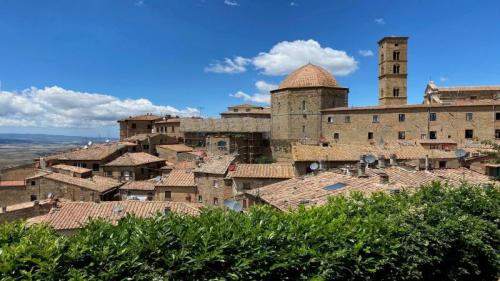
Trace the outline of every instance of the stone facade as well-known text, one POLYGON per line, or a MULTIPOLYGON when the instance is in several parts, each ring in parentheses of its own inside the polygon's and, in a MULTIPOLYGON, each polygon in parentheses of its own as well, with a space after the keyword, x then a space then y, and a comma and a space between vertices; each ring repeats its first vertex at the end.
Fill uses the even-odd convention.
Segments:
POLYGON ((100 193, 95 191, 83 188, 78 186, 63 182, 61 182, 42 177, 38 177, 34 178, 26 179, 26 191, 20 200, 23 202, 27 202, 31 201, 48 199, 50 193, 57 198, 61 198, 73 201, 95 201, 104 200, 111 197, 102 198, 100 193))
POLYGON ((104 166, 104 172, 106 176, 125 181, 128 180, 145 180, 153 178, 157 176, 161 175, 160 168, 164 166, 164 163, 149 163, 144 165, 132 166, 104 166))
POLYGON ((378 42, 379 48, 379 105, 402 105, 407 103, 407 47, 408 37, 386 37, 378 42))
POLYGON ((385 141, 431 139, 450 139, 462 144, 468 141, 477 141, 500 138, 500 102, 499 104, 459 106, 449 105, 432 106, 422 105, 394 107, 378 107, 335 109, 323 111, 322 128, 326 141, 332 144, 339 143, 378 143, 381 139, 385 141))
POLYGON ((129 137, 139 134, 145 134, 152 133, 155 121, 160 121, 162 117, 151 114, 146 114, 148 115, 134 116, 135 117, 130 116, 129 118, 118 121, 120 128, 120 140, 123 140, 129 137))
POLYGON ((197 202, 202 203, 207 206, 224 207, 224 200, 233 196, 233 192, 232 188, 231 181, 225 179, 225 175, 217 174, 199 173, 195 173, 195 179, 198 190, 198 195, 197 202))
POLYGON ((28 177, 34 175, 36 172, 36 170, 33 163, 29 164, 21 165, 13 167, 5 168, 4 168, 0 170, 0 180, 5 181, 18 181, 23 180, 28 177))
POLYGON ((7 206, 22 203, 28 201, 29 201, 29 196, 25 186, 21 187, 17 186, 1 186, 0 189, 0 206, 7 206))
POLYGON ((196 187, 178 187, 160 186, 156 186, 155 189, 155 197, 154 197, 156 201, 164 201, 183 202, 198 203, 198 193, 196 187))

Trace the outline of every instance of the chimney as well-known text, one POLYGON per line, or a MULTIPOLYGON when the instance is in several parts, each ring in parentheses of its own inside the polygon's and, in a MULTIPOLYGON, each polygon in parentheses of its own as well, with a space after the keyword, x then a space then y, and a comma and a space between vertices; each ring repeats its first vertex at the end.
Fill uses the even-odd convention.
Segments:
POLYGON ((396 154, 391 154, 390 157, 390 165, 392 166, 396 166, 398 165, 397 161, 397 157, 396 154))
POLYGON ((378 168, 383 169, 386 167, 385 162, 385 156, 383 155, 379 155, 378 158, 378 168))
POLYGON ((361 155, 360 158, 358 165, 358 177, 366 177, 365 171, 366 167, 364 159, 364 155, 361 155))
POLYGON ((389 178, 388 174, 384 173, 380 173, 379 176, 380 180, 380 184, 388 184, 389 182, 389 178))

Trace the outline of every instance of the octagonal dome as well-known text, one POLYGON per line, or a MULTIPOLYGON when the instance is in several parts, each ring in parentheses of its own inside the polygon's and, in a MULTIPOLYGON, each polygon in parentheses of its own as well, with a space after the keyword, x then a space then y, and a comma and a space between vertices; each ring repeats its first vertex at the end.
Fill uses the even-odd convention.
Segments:
POLYGON ((286 79, 282 81, 278 89, 295 88, 318 87, 338 87, 338 84, 335 78, 328 71, 323 68, 319 66, 315 65, 309 63, 309 64, 303 66, 294 71, 286 77, 286 79))

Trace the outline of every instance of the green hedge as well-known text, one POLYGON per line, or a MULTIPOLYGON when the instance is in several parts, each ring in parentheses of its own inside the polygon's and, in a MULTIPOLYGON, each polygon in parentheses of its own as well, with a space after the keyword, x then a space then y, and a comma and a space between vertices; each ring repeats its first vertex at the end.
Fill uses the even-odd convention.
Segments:
POLYGON ((263 280, 497 280, 499 276, 500 258, 499 248, 500 194, 498 188, 465 186, 457 188, 445 188, 436 183, 413 194, 402 193, 395 195, 378 194, 368 197, 353 193, 350 197, 334 197, 326 206, 282 213, 269 207, 256 207, 246 214, 207 209, 200 217, 184 217, 173 214, 146 219, 127 217, 116 226, 100 221, 93 221, 77 234, 69 237, 60 236, 47 226, 26 227, 22 222, 0 225, 0 280, 263 280))

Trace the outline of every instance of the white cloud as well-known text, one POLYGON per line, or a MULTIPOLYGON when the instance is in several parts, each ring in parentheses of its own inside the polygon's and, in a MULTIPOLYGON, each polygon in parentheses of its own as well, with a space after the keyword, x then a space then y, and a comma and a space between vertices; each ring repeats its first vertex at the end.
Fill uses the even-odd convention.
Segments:
POLYGON ((246 65, 248 65, 251 61, 251 60, 243 57, 237 56, 232 59, 228 58, 225 58, 223 62, 217 61, 216 63, 212 64, 208 67, 205 68, 205 71, 209 72, 220 73, 232 74, 237 73, 241 73, 246 71, 246 65))
POLYGON ((438 79, 442 82, 446 82, 450 79, 447 77, 443 76, 438 79))
POLYGON ((373 21, 375 21, 375 23, 382 25, 383 25, 385 24, 385 20, 382 18, 377 18, 373 21))
POLYGON ((138 0, 133 4, 138 7, 142 7, 145 6, 145 0, 138 0))
POLYGON ((316 64, 325 68, 334 74, 340 76, 348 75, 354 72, 357 68, 357 62, 354 58, 350 56, 344 51, 336 50, 329 47, 322 47, 316 40, 308 39, 310 40, 283 41, 273 46, 269 52, 260 52, 252 61, 255 67, 262 70, 265 75, 282 75, 287 74, 303 65, 310 63, 316 64))
POLYGON ((278 85, 268 83, 264 81, 257 81, 255 84, 256 89, 257 87, 258 92, 250 95, 242 91, 238 91, 234 94, 230 94, 231 97, 240 98, 246 101, 258 103, 261 103, 270 104, 270 91, 278 88, 278 85))
POLYGON ((298 4, 297 3, 292 1, 291 3, 290 1, 290 6, 298 6, 298 4))
POLYGON ((228 5, 229 6, 239 6, 238 2, 229 0, 224 0, 224 4, 228 5))
POLYGON ((361 56, 368 57, 374 56, 374 55, 373 51, 369 50, 359 50, 358 52, 361 56))
POLYGON ((4 91, 0 92, 0 126, 25 126, 68 128, 96 128, 104 126, 115 125, 117 120, 130 116, 151 113, 159 115, 170 114, 184 116, 190 116, 199 115, 199 111, 194 108, 186 108, 181 110, 170 106, 155 105, 147 99, 121 99, 108 95, 73 91, 54 86, 41 89, 33 87, 19 93, 4 91))

